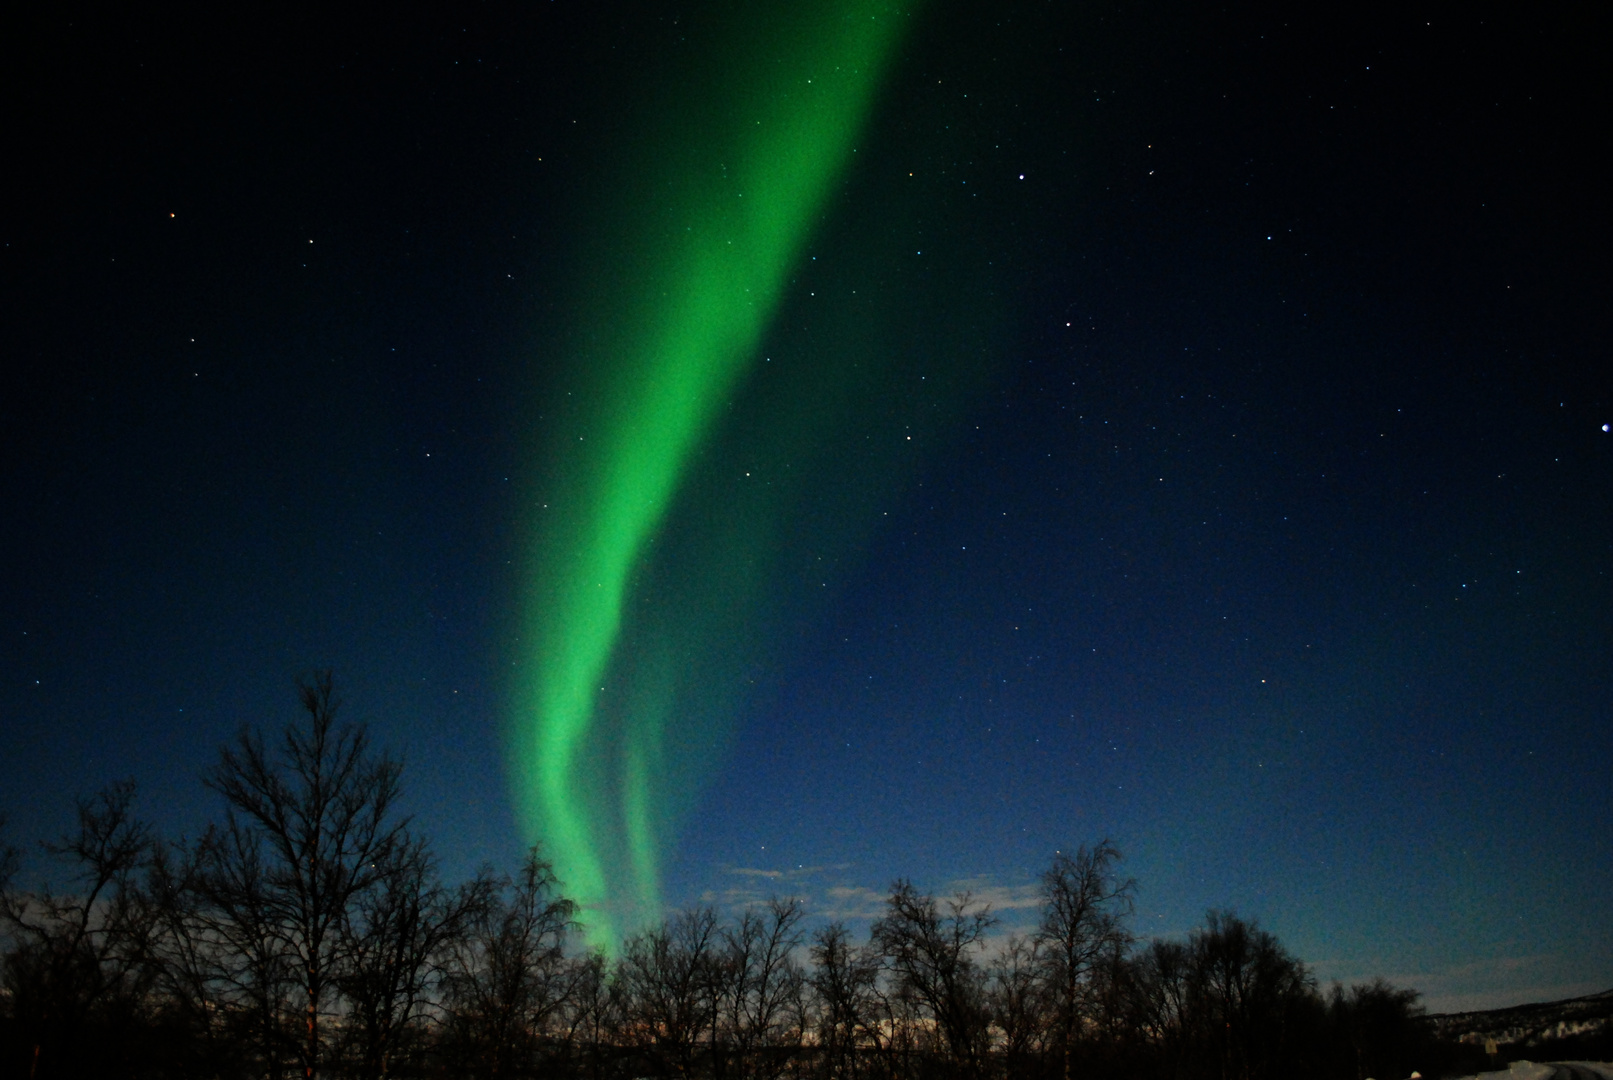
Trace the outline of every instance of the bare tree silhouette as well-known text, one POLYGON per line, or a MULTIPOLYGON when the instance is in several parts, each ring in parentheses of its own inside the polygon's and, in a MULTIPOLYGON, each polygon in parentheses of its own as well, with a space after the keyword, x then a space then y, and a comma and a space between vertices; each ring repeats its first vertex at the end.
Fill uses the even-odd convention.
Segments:
POLYGON ((900 990, 915 1001, 940 1034, 951 1057, 967 1076, 980 1075, 988 1041, 983 975, 978 959, 985 933, 997 922, 986 905, 976 905, 967 892, 947 901, 944 910, 933 897, 918 892, 909 881, 899 879, 886 903, 886 914, 874 923, 870 935, 888 962, 900 990))
POLYGON ((238 941, 261 980, 283 974, 296 988, 303 1018, 296 1052, 306 1080, 320 1072, 327 1042, 320 1026, 343 966, 344 928, 354 917, 359 898, 381 884, 407 823, 395 813, 401 766, 387 755, 373 756, 364 728, 336 724, 339 705, 329 671, 298 687, 304 720, 288 724, 272 751, 255 732, 244 730, 233 745, 226 746, 206 782, 227 800, 227 823, 210 848, 218 899, 225 900, 238 941), (281 969, 270 963, 277 953, 286 961, 281 969))
POLYGON ((1094 969, 1102 957, 1117 945, 1129 942, 1124 920, 1132 913, 1135 881, 1118 877, 1119 849, 1106 840, 1091 848, 1082 846, 1073 855, 1059 852, 1042 878, 1042 913, 1037 933, 1046 983, 1054 999, 1054 1035, 1062 1061, 1062 1076, 1071 1080, 1073 1054, 1092 1003, 1094 969))
POLYGON ((2 970, 14 1018, 29 1044, 28 1077, 69 1074, 82 1050, 81 1033, 90 1015, 122 1005, 127 1012, 140 1006, 149 970, 146 960, 153 919, 137 877, 152 853, 150 828, 133 814, 134 784, 126 781, 112 784, 93 797, 77 800, 77 829, 59 842, 41 845, 47 854, 68 863, 74 888, 66 892, 0 893, 0 926, 11 943, 2 970))

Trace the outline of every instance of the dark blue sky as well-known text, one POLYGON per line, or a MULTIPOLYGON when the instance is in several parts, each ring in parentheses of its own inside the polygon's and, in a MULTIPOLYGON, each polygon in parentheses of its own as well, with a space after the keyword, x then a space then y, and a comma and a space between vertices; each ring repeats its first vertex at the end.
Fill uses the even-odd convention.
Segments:
MULTIPOLYGON (((1014 920, 1053 849, 1112 837, 1140 882, 1139 933, 1183 933, 1212 905, 1258 917, 1325 977, 1392 976, 1443 1004, 1499 1004, 1613 985, 1610 675, 1613 670, 1613 382, 1608 211, 1597 143, 1609 127, 1607 69, 1573 7, 1070 4, 925 7, 800 283, 830 294, 876 272, 857 260, 873 230, 921 242, 936 262, 895 271, 915 338, 946 309, 987 343, 971 391, 927 428, 914 468, 837 557, 824 600, 789 609, 721 766, 667 864, 671 903, 795 890, 821 913, 859 914, 899 874, 938 890, 969 881, 1014 920)), ((529 450, 581 231, 574 210, 601 183, 655 78, 711 9, 557 3, 399 14, 384 24, 272 15, 10 16, 3 38, 9 195, 0 214, 0 805, 15 843, 64 829, 74 795, 129 775, 164 831, 195 832, 217 809, 197 779, 238 726, 290 718, 298 674, 333 667, 351 714, 406 757, 411 804, 454 874, 521 851, 501 761, 524 495, 540 467, 529 450)), ((770 345, 811 355, 783 317, 770 345)))

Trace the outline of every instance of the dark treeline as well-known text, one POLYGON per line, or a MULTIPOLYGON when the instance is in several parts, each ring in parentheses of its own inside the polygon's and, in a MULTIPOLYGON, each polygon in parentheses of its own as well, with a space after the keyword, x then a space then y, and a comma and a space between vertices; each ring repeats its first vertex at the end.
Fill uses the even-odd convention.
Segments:
POLYGON ((1119 876, 1119 852, 1107 842, 1056 856, 1041 880, 1041 918, 1034 931, 1002 939, 992 912, 965 895, 942 900, 897 881, 865 940, 838 922, 808 927, 800 903, 780 898, 724 918, 710 908, 684 912, 628 940, 614 959, 580 948, 576 909, 537 850, 511 875, 486 870, 460 885, 442 881, 430 846, 398 811, 399 765, 371 749, 362 728, 340 725, 328 675, 301 689, 303 715, 271 742, 244 731, 204 780, 223 802, 223 817, 194 842, 162 842, 133 813, 133 787, 120 784, 79 803, 76 830, 43 850, 71 877, 64 892, 15 888, 17 852, 0 846, 0 1077, 414 1077, 706 1078, 710 1080, 1143 1077, 1165 1080, 1401 1077, 1439 1065, 1414 993, 1378 982, 1321 992, 1306 967, 1265 930, 1230 913, 1213 912, 1185 941, 1136 941, 1128 929, 1135 883, 1119 876))

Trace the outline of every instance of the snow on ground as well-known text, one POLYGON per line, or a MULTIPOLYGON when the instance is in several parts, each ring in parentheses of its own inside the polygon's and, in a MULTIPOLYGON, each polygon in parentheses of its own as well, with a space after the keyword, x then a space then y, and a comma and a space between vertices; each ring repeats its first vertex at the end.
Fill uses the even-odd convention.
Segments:
POLYGON ((1524 1060, 1511 1062, 1508 1069, 1481 1073, 1471 1077, 1462 1078, 1462 1080, 1550 1080, 1555 1074, 1555 1069, 1549 1065, 1535 1063, 1524 1060))
POLYGON ((1613 1063, 1603 1062, 1567 1062, 1544 1064, 1521 1060, 1512 1062, 1508 1069, 1481 1073, 1461 1080, 1550 1080, 1556 1073, 1555 1064, 1569 1065, 1590 1072, 1607 1080, 1613 1080, 1613 1063))

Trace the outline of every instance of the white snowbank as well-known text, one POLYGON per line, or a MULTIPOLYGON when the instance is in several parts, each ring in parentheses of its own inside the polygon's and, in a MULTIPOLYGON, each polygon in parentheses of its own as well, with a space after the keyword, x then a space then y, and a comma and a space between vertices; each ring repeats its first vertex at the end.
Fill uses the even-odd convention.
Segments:
POLYGON ((1605 1080, 1613 1080, 1613 1063, 1607 1062, 1596 1062, 1573 1061, 1560 1063, 1589 1071, 1600 1076, 1605 1080))
POLYGON ((1479 1074, 1472 1080, 1550 1080, 1555 1074, 1556 1070, 1550 1065, 1534 1063, 1526 1060, 1513 1061, 1506 1070, 1494 1071, 1479 1074))
MULTIPOLYGON (((1522 1060, 1512 1062, 1508 1069, 1481 1073, 1471 1077, 1462 1078, 1462 1080, 1549 1080, 1556 1072, 1554 1064, 1542 1064, 1522 1060)), ((1584 1062, 1576 1061, 1559 1063, 1590 1071, 1606 1080, 1613 1080, 1613 1063, 1603 1062, 1584 1062)))

